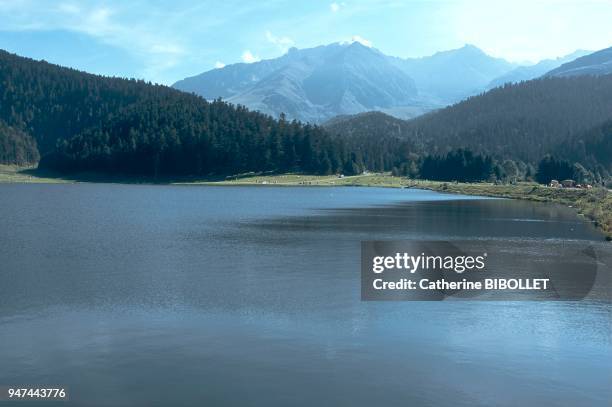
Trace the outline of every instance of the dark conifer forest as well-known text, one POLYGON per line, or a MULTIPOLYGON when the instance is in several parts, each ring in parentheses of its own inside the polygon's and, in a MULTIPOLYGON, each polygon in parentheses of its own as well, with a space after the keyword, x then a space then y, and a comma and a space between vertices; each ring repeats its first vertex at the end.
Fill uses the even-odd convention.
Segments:
MULTIPOLYGON (((573 153, 569 150, 563 151, 562 146, 573 140, 584 139, 587 144, 591 142, 589 132, 592 128, 612 119, 612 75, 600 76, 579 76, 567 78, 543 78, 497 88, 481 95, 472 97, 453 106, 423 116, 409 122, 403 136, 420 142, 428 150, 464 147, 490 154, 498 158, 518 160, 534 164, 547 154, 555 152, 569 159, 573 153)), ((610 164, 610 156, 601 161, 593 156, 588 157, 602 164, 610 164)), ((588 155, 594 152, 585 150, 588 155)))
POLYGON ((21 57, 0 51, 0 120, 5 121, 0 130, 1 162, 21 164, 38 161, 37 147, 41 157, 40 167, 67 172, 88 171, 154 176, 167 175, 200 175, 254 171, 301 171, 314 173, 359 172, 363 170, 363 159, 355 152, 349 152, 340 139, 333 139, 320 127, 279 120, 219 101, 209 102, 200 97, 142 81, 103 77, 21 57))
POLYGON ((597 183, 612 172, 612 75, 596 77, 549 78, 505 86, 411 121, 395 119, 378 112, 336 120, 326 128, 272 117, 218 100, 211 101, 164 86, 133 79, 102 77, 0 51, 0 163, 24 165, 39 163, 40 168, 69 173, 88 172, 156 177, 226 175, 255 171, 356 174, 365 171, 392 171, 397 175, 443 180, 469 181, 530 179, 536 175, 538 165, 548 154, 571 165, 573 173, 597 183))
POLYGON ((611 119, 595 126, 586 131, 568 138, 558 145, 553 152, 556 156, 563 157, 572 162, 579 162, 586 167, 602 173, 612 174, 612 119, 611 119))
POLYGON ((4 163, 22 165, 26 165, 37 162, 40 158, 35 140, 34 139, 19 129, 9 126, 0 119, 0 163, 4 163))
POLYGON ((490 157, 472 153, 471 151, 463 149, 459 149, 450 152, 443 156, 429 156, 425 157, 421 165, 420 172, 420 176, 426 179, 448 181, 473 182, 495 178, 495 169, 493 161, 490 157))
MULTIPOLYGON (((515 163, 523 175, 533 171, 540 161, 549 154, 572 163, 579 163, 597 176, 608 177, 612 172, 612 75, 599 76, 579 76, 568 78, 543 78, 497 88, 454 105, 408 121, 391 117, 382 113, 366 113, 330 121, 325 126, 329 132, 348 138, 381 138, 392 136, 409 143, 412 153, 422 157, 429 155, 442 156, 453 150, 461 148, 488 155, 501 165, 509 160, 515 163)), ((399 166, 399 173, 406 172, 399 166)))
POLYGON ((541 183, 546 184, 550 183, 553 179, 559 180, 574 179, 574 170, 570 162, 563 160, 559 160, 552 156, 546 156, 539 163, 536 176, 536 180, 541 183))

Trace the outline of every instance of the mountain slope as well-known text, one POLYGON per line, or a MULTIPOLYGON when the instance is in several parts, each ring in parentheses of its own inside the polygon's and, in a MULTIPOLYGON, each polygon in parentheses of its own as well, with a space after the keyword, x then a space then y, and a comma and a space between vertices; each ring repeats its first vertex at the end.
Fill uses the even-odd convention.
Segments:
POLYGON ((584 75, 604 75, 612 73, 612 47, 610 47, 582 57, 562 65, 559 67, 548 72, 545 76, 562 77, 584 75))
POLYGON ((243 105, 276 116, 285 113, 287 117, 312 122, 320 122, 339 114, 351 114, 370 110, 410 106, 415 103, 416 89, 412 79, 389 61, 381 52, 356 42, 349 44, 335 44, 302 50, 292 49, 281 58, 249 64, 237 64, 214 70, 177 82, 174 87, 210 98, 224 97, 231 103, 243 105))
POLYGON ((338 43, 301 50, 294 48, 280 58, 249 64, 236 64, 217 69, 180 81, 173 85, 177 89, 195 93, 210 99, 221 97, 233 103, 240 104, 276 116, 285 113, 288 117, 313 122, 322 122, 336 115, 354 114, 372 110, 383 111, 398 117, 409 118, 440 107, 482 91, 491 80, 513 69, 515 65, 501 59, 492 58, 474 46, 438 53, 430 57, 407 59, 386 56, 376 49, 366 47, 357 41, 350 44, 338 43))
MULTIPOLYGON (((381 115, 360 115, 327 125, 329 131, 347 137, 358 132, 361 138, 367 135, 375 138, 379 134, 396 134, 415 145, 417 153, 445 152, 453 148, 467 147, 475 151, 489 153, 500 159, 512 159, 534 164, 546 154, 554 152, 570 159, 574 153, 563 147, 568 145, 569 141, 580 137, 590 129, 612 119, 612 75, 595 77, 587 76, 560 78, 543 78, 497 88, 454 105, 409 121, 402 121, 381 115)), ((608 165, 601 155, 594 155, 601 165, 608 165)))
POLYGON ((26 58, 0 51, 0 161, 21 164, 36 161, 39 147, 42 157, 39 166, 66 172, 89 171, 154 176, 199 175, 214 173, 236 173, 249 171, 290 170, 327 173, 353 168, 354 159, 338 140, 332 140, 321 128, 282 121, 219 101, 210 103, 198 96, 187 94, 171 88, 138 81, 98 76, 26 58))
POLYGON ((451 146, 465 146, 477 150, 483 150, 500 157, 510 157, 534 163, 565 140, 605 121, 612 118, 612 75, 597 77, 548 78, 539 79, 494 89, 484 94, 412 121, 409 133, 412 137, 418 137, 426 143, 440 147, 451 146))
POLYGON ((36 143, 34 139, 22 131, 18 129, 8 126, 4 121, 0 120, 0 164, 8 164, 27 165, 36 163, 40 158, 36 143))
POLYGON ((278 59, 266 60, 251 64, 243 63, 239 63, 226 66, 221 69, 215 69, 208 72, 181 80, 172 85, 175 89, 191 93, 195 93, 208 99, 222 98, 226 99, 241 93, 248 89, 260 80, 281 67, 287 65, 292 58, 293 54, 291 52, 278 59))
POLYGON ((355 138, 372 137, 376 139, 389 136, 401 138, 406 134, 409 129, 409 122, 383 113, 374 111, 375 112, 366 112, 354 115, 338 116, 324 123, 323 126, 331 134, 349 138, 355 138))
POLYGON ((495 87, 501 86, 507 83, 516 83, 537 78, 558 67, 577 58, 590 54, 590 51, 579 50, 565 56, 559 58, 542 60, 536 64, 529 66, 520 66, 501 76, 496 78, 487 85, 487 89, 491 89, 495 87))
POLYGON ((612 174, 612 119, 602 123, 574 137, 569 137, 565 143, 561 143, 557 148, 556 155, 561 156, 566 156, 569 160, 583 163, 587 168, 595 168, 600 165, 610 174, 612 174))
POLYGON ((21 130, 35 139, 42 154, 49 152, 54 148, 58 139, 71 137, 90 127, 99 125, 102 121, 107 121, 124 108, 140 100, 150 99, 156 95, 175 91, 165 87, 148 85, 141 81, 110 78, 87 74, 74 70, 22 57, 0 50, 0 120, 4 120, 7 125, 21 130))
POLYGON ((441 52, 428 57, 403 59, 395 58, 395 63, 415 80, 419 93, 445 105, 455 102, 480 92, 494 79, 514 69, 516 65, 502 59, 489 56, 473 45, 467 45, 459 49, 441 52))

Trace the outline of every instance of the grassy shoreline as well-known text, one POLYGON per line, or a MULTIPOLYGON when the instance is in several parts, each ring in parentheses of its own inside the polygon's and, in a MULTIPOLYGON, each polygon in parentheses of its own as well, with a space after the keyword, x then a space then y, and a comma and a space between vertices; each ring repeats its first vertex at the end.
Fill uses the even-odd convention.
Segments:
POLYGON ((535 183, 525 183, 496 185, 491 183, 461 183, 415 180, 383 174, 368 174, 342 177, 295 174, 247 174, 228 177, 163 179, 124 177, 107 177, 96 174, 82 174, 72 177, 61 176, 54 174, 41 172, 33 168, 0 165, 0 183, 54 183, 99 182, 149 184, 194 185, 267 186, 355 186, 427 189, 447 193, 487 196, 555 203, 575 208, 578 213, 594 223, 605 235, 607 240, 612 240, 612 193, 605 189, 599 188, 589 190, 549 188, 535 183))
POLYGON ((292 174, 282 175, 256 175, 218 182, 205 182, 205 184, 224 185, 295 185, 318 186, 359 186, 380 187, 413 188, 424 189, 447 193, 496 197, 554 203, 574 208, 579 215, 594 223, 604 234, 607 240, 612 240, 612 193, 602 187, 589 190, 583 189, 571 189, 551 188, 535 183, 523 182, 515 184, 471 183, 462 183, 416 180, 393 176, 386 174, 373 174, 353 176, 341 178, 334 176, 308 176, 292 174))

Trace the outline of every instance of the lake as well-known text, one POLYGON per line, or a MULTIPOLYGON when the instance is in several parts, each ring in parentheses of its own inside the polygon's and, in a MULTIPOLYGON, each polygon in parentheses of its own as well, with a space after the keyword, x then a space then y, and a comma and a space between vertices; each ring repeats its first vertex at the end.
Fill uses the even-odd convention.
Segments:
POLYGON ((0 385, 51 384, 68 386, 72 405, 357 406, 425 406, 608 405, 612 395, 611 247, 593 226, 577 217, 570 208, 528 202, 447 195, 429 191, 369 188, 159 186, 99 184, 0 184, 0 385), (360 297, 360 241, 392 239, 482 239, 519 255, 543 256, 587 243, 595 248, 604 277, 586 300, 546 302, 451 301, 433 302, 361 302, 360 297))

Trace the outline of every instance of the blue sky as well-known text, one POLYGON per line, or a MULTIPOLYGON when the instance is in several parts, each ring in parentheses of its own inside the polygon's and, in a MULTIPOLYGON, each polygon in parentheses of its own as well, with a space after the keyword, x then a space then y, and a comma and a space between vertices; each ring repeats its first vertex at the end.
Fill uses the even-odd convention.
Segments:
POLYGON ((166 84, 225 64, 254 61, 280 56, 291 46, 303 48, 340 41, 358 40, 391 55, 406 57, 430 55, 437 51, 461 47, 466 43, 474 44, 490 54, 518 62, 532 61, 564 55, 578 49, 598 50, 612 45, 612 0, 523 0, 505 1, 483 0, 421 0, 305 1, 263 0, 255 1, 123 0, 0 0, 0 48, 23 55, 100 74, 142 78, 166 84))

